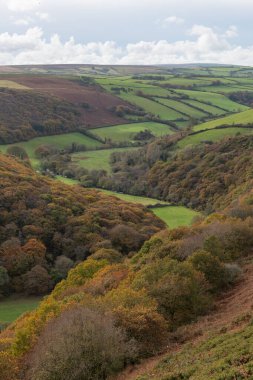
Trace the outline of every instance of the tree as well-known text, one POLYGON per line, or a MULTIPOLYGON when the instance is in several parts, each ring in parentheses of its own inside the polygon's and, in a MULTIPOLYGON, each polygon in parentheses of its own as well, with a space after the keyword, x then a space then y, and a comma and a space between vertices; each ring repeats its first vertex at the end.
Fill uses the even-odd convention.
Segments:
POLYGON ((30 295, 43 295, 49 292, 52 288, 52 282, 51 278, 46 269, 38 265, 37 265, 31 269, 32 270, 28 272, 23 276, 24 280, 24 284, 26 292, 30 295))
POLYGON ((54 271, 54 276, 57 282, 67 277, 67 275, 70 269, 73 267, 74 263, 71 259, 63 255, 62 256, 58 256, 55 262, 54 271))
POLYGON ((29 157, 26 151, 23 147, 17 146, 11 146, 7 148, 7 152, 10 156, 11 155, 15 156, 22 160, 26 160, 29 161, 29 157))
POLYGON ((189 257, 188 262, 192 264, 195 269, 203 273, 204 273, 205 277, 211 286, 213 290, 218 290, 226 285, 227 280, 226 279, 226 273, 225 269, 224 264, 222 264, 218 257, 214 256, 210 253, 204 250, 197 250, 193 255, 189 257))
POLYGON ((110 263, 118 263, 122 261, 123 257, 121 253, 116 250, 113 249, 101 248, 91 255, 90 257, 97 260, 106 260, 110 263))
POLYGON ((8 285, 9 285, 9 278, 7 270, 4 267, 0 266, 0 297, 6 293, 8 285))

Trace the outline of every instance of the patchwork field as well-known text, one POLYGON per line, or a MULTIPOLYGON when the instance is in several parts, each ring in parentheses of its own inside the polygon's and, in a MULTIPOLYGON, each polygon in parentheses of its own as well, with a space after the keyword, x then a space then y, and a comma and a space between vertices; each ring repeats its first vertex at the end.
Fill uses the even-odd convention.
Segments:
POLYGON ((76 153, 72 154, 72 158, 73 162, 79 165, 79 166, 88 170, 105 170, 109 172, 111 171, 110 160, 111 153, 128 151, 134 149, 139 149, 137 148, 131 148, 127 147, 129 148, 122 148, 106 149, 93 151, 76 153))
POLYGON ((246 111, 228 116, 223 118, 216 119, 196 126, 194 127, 194 131, 198 131, 203 130, 210 129, 214 128, 218 126, 229 125, 233 126, 234 125, 244 125, 253 124, 253 109, 251 109, 246 111))
POLYGON ((167 203, 151 198, 136 196, 129 195, 127 194, 123 194, 105 190, 100 190, 107 194, 115 196, 123 200, 134 203, 139 203, 145 206, 154 206, 158 204, 164 205, 168 204, 167 208, 163 206, 152 207, 151 210, 155 215, 164 221, 169 228, 175 228, 181 226, 186 226, 191 224, 193 220, 196 216, 200 215, 200 213, 182 206, 171 206, 167 203))
POLYGON ((26 142, 19 143, 6 145, 0 145, 0 149, 4 154, 9 147, 15 146, 19 146, 23 148, 27 153, 34 168, 39 166, 39 161, 36 156, 35 152, 38 147, 42 145, 47 145, 55 147, 59 149, 63 149, 70 146, 74 143, 86 146, 87 149, 94 149, 101 146, 101 143, 91 138, 80 133, 69 133, 71 134, 66 134, 50 136, 42 137, 35 138, 26 142))
POLYGON ((221 140, 226 137, 232 137, 238 135, 249 135, 253 134, 253 129, 248 128, 230 127, 232 128, 215 129, 207 130, 194 135, 190 135, 184 138, 178 143, 178 147, 183 148, 190 145, 195 145, 208 142, 215 142, 221 140))
POLYGON ((165 135, 173 134, 172 128, 165 124, 156 123, 152 122, 144 122, 142 123, 126 124, 109 127, 93 129, 92 132, 96 135, 105 140, 109 140, 117 142, 132 141, 137 133, 146 130, 150 131, 153 135, 157 137, 165 135))
POLYGON ((225 96, 221 94, 216 93, 208 92, 185 90, 176 90, 178 94, 185 95, 186 95, 191 99, 210 104, 214 106, 216 106, 228 112, 238 112, 243 111, 248 109, 248 107, 238 103, 234 102, 225 96))

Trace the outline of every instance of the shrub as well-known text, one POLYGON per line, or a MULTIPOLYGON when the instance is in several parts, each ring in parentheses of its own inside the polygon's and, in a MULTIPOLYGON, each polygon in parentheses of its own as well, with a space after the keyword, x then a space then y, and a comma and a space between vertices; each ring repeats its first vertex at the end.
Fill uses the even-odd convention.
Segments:
POLYGON ((237 264, 233 263, 232 264, 228 263, 224 265, 225 269, 225 274, 226 280, 229 285, 232 285, 236 283, 241 276, 242 274, 242 270, 237 264))
POLYGON ((218 290, 225 286, 227 283, 225 267, 218 258, 214 256, 210 253, 204 250, 200 250, 195 252, 192 256, 189 257, 188 262, 192 264, 195 269, 203 273, 205 277, 211 286, 212 290, 218 290))
POLYGON ((95 253, 90 256, 90 258, 97 260, 106 260, 110 263, 118 263, 122 261, 123 257, 121 253, 116 250, 112 249, 100 248, 102 249, 97 250, 95 253))
POLYGON ((65 379, 72 380, 102 380, 122 369, 127 362, 134 360, 137 352, 135 344, 133 340, 127 340, 126 336, 123 330, 115 326, 113 318, 100 311, 87 309, 88 308, 79 307, 74 309, 66 311, 59 317, 48 325, 39 339, 30 359, 29 379, 34 380, 61 380, 65 379))

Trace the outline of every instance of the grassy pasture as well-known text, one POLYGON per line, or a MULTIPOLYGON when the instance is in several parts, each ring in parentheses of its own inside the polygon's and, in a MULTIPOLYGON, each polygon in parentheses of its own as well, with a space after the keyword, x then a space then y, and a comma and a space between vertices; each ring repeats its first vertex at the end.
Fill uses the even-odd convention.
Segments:
POLYGON ((167 107, 170 107, 176 110, 177 111, 187 115, 187 116, 197 118, 202 118, 207 116, 207 114, 208 113, 202 112, 198 110, 179 101, 172 100, 168 99, 157 99, 159 98, 155 99, 167 107))
POLYGON ((160 201, 156 199, 146 197, 130 195, 111 191, 102 189, 99 189, 99 190, 108 195, 116 196, 116 197, 128 202, 135 203, 139 203, 145 206, 149 206, 158 204, 169 204, 166 202, 160 201))
POLYGON ((0 80, 0 88, 5 88, 14 89, 27 90, 31 88, 22 85, 13 81, 7 80, 0 80))
POLYGON ((223 116, 227 114, 227 111, 225 111, 221 109, 214 106, 205 104, 200 102, 196 100, 187 100, 189 99, 185 100, 185 103, 189 104, 191 106, 199 108, 208 113, 214 116, 223 116))
POLYGON ((85 145, 89 149, 94 149, 102 145, 101 143, 91 138, 80 133, 70 133, 66 134, 41 137, 35 138, 26 142, 22 142, 13 144, 5 145, 0 145, 0 151, 6 154, 8 147, 15 146, 19 146, 25 149, 32 163, 33 167, 38 167, 40 161, 36 157, 35 152, 37 148, 41 145, 49 145, 54 146, 60 149, 65 148, 73 143, 81 144, 85 145))
POLYGON ((4 299, 0 301, 0 323, 10 323, 14 321, 20 316, 24 313, 30 311, 34 310, 38 305, 41 299, 37 297, 23 297, 19 298, 11 297, 10 298, 4 299))
POLYGON ((213 93, 229 94, 235 92, 243 91, 247 91, 249 92, 253 91, 253 86, 240 85, 235 83, 233 84, 226 85, 210 86, 203 86, 199 87, 199 90, 202 91, 215 92, 213 93))
POLYGON ((122 194, 110 191, 104 190, 100 190, 109 195, 115 196, 125 201, 135 203, 139 203, 145 206, 149 206, 159 204, 169 205, 166 207, 155 207, 150 209, 154 214, 165 222, 167 226, 171 228, 175 228, 181 226, 186 226, 191 224, 194 217, 201 214, 195 211, 182 206, 171 206, 166 202, 161 201, 151 198, 122 194))
POLYGON ((81 152, 72 154, 72 158, 73 162, 79 165, 79 166, 88 170, 105 170, 109 172, 111 171, 110 161, 110 157, 112 153, 117 152, 122 152, 131 150, 135 149, 139 149, 137 148, 113 148, 115 149, 97 150, 98 151, 81 152))
POLYGON ((205 141, 210 141, 215 142, 221 140, 226 137, 233 137, 237 135, 239 133, 242 135, 248 135, 253 134, 253 129, 246 128, 230 127, 232 128, 216 129, 212 129, 193 135, 188 136, 179 141, 177 145, 178 145, 179 148, 184 148, 187 146, 191 145, 195 145, 203 143, 205 141))
POLYGON ((190 99, 196 100, 201 102, 201 101, 210 103, 211 105, 220 107, 229 112, 238 112, 243 111, 248 109, 248 107, 232 101, 224 95, 210 92, 197 91, 185 90, 177 90, 177 93, 181 94, 188 95, 190 99))
POLYGON ((126 124, 109 127, 93 129, 92 132, 98 136, 103 139, 111 139, 112 141, 121 142, 132 140, 137 133, 141 131, 148 130, 155 136, 159 137, 160 136, 171 134, 173 133, 171 129, 168 125, 164 124, 157 123, 151 122, 144 122, 142 123, 126 124))
POLYGON ((157 103, 151 100, 145 98, 130 94, 121 94, 120 97, 125 100, 144 109, 147 113, 152 113, 152 114, 160 116, 161 119, 166 120, 175 120, 180 118, 184 118, 184 116, 179 112, 172 110, 165 106, 157 103))
POLYGON ((249 110, 235 114, 222 118, 217 119, 204 123, 198 125, 194 127, 194 131, 198 131, 203 130, 215 128, 215 127, 225 125, 230 125, 232 126, 238 124, 244 125, 251 124, 253 123, 253 109, 249 109, 249 110))
POLYGON ((175 228, 181 226, 187 226, 192 224, 193 218, 199 215, 200 215, 200 213, 182 206, 169 206, 167 207, 162 207, 152 208, 152 210, 156 216, 163 220, 167 225, 170 228, 175 228))

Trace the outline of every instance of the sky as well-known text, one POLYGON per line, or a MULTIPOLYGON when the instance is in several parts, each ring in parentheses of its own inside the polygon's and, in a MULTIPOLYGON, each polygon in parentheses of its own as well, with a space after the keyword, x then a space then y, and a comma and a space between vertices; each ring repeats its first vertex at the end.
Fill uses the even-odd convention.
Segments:
POLYGON ((138 64, 143 65, 164 64, 201 63, 211 63, 253 65, 253 0, 97 0, 0 0, 1 21, 0 28, 0 65, 29 64, 138 64))

